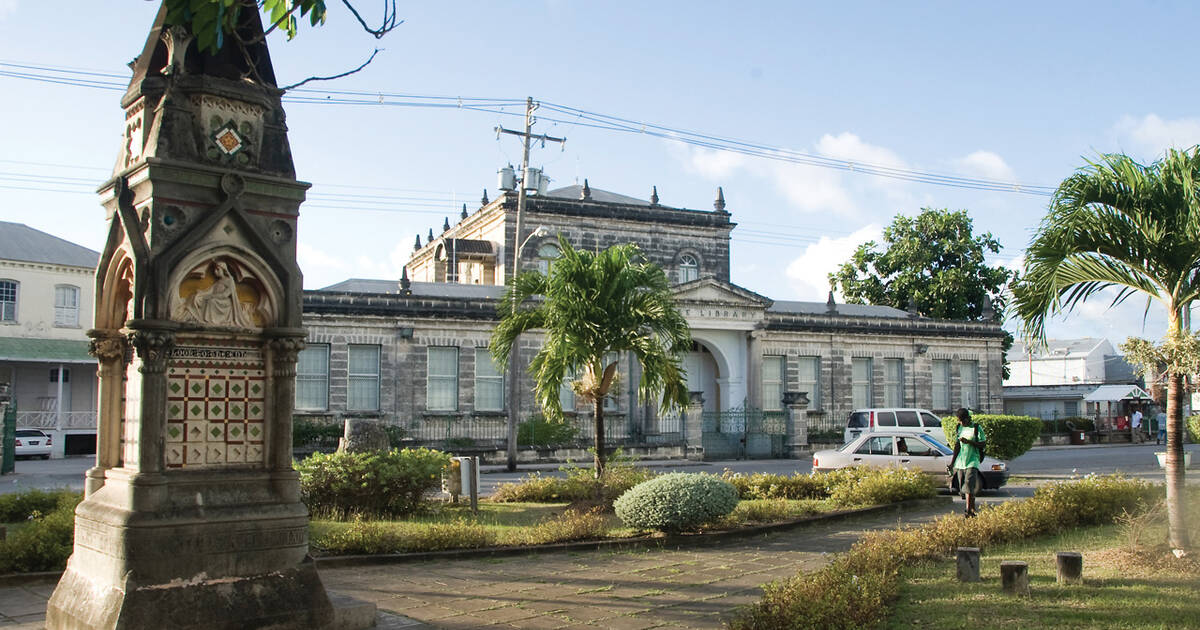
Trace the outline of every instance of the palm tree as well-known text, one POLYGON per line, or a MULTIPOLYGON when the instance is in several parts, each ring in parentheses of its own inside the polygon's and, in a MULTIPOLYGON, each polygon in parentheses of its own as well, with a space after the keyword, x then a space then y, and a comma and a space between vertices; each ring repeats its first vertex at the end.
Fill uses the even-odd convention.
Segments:
MULTIPOLYGON (((1183 151, 1169 150, 1165 157, 1147 166, 1120 154, 1104 154, 1095 162, 1090 161, 1060 184, 1026 254, 1024 274, 1014 288, 1015 303, 1028 339, 1044 342, 1046 317, 1069 310, 1106 288, 1117 288, 1113 306, 1138 293, 1165 306, 1168 321, 1165 348, 1176 347, 1190 335, 1183 328, 1183 316, 1200 292, 1200 147, 1183 151)), ((1188 550, 1183 510, 1184 473, 1182 400, 1183 378, 1188 362, 1177 357, 1168 363, 1166 476, 1169 541, 1174 550, 1188 550)))
POLYGON ((577 396, 591 404, 594 410, 595 472, 597 479, 603 474, 605 463, 604 440, 604 400, 617 380, 617 362, 611 358, 621 352, 630 352, 642 366, 638 394, 645 401, 661 394, 662 413, 687 404, 688 395, 679 355, 691 347, 690 327, 676 308, 665 273, 658 266, 643 261, 636 244, 617 245, 597 253, 577 250, 559 235, 560 257, 553 262, 547 275, 534 271, 519 274, 506 291, 499 306, 502 319, 491 338, 492 355, 501 365, 507 360, 515 339, 524 331, 539 329, 545 332, 545 342, 530 364, 536 399, 549 419, 564 420, 558 390, 569 375, 580 374, 571 384, 577 396))

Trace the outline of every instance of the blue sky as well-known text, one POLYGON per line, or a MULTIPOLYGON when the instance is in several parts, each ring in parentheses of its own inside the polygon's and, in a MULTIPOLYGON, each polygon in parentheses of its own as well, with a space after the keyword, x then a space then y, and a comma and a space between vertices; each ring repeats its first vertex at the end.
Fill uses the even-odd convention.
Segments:
MULTIPOLYGON (((278 36, 269 42, 280 83, 355 67, 377 46, 385 49, 367 70, 319 89, 544 101, 630 119, 854 162, 1052 187, 1098 151, 1121 151, 1151 161, 1166 147, 1200 143, 1199 93, 1189 68, 1200 4, 1180 3, 604 2, 544 1, 399 3, 404 24, 379 42, 364 34, 340 3, 330 3, 330 22, 289 42, 278 36)), ((991 231, 1006 248, 994 262, 1017 261, 1047 206, 1045 196, 933 186, 704 149, 660 138, 588 128, 564 117, 562 122, 541 121, 536 131, 568 137, 564 151, 549 145, 532 158, 560 186, 588 180, 593 187, 645 198, 656 185, 663 204, 707 210, 721 185, 733 215, 732 280, 775 299, 825 299, 825 274, 900 213, 915 214, 923 206, 969 209, 978 231, 991 231)), ((288 104, 291 143, 300 178, 315 184, 301 214, 299 244, 307 288, 324 286, 349 277, 397 277, 416 236, 455 216, 464 201, 473 211, 485 186, 494 198, 497 168, 521 159, 516 139, 495 137, 493 126, 519 127, 521 106, 503 107, 503 113, 373 105, 288 104)), ((93 188, 107 177, 117 154, 122 119, 118 92, 0 77, 5 128, 0 146, 0 219, 18 221, 99 250, 105 222, 93 188)), ((140 50, 158 3, 132 0, 64 4, 26 0, 0 0, 0 62, 119 74, 140 50)), ((1143 302, 1109 311, 1102 299, 1051 325, 1051 336, 1104 336, 1116 343, 1143 332, 1143 302)), ((1164 317, 1152 308, 1144 335, 1159 337, 1164 317)), ((356 0, 367 16, 378 13, 378 0, 356 0)))

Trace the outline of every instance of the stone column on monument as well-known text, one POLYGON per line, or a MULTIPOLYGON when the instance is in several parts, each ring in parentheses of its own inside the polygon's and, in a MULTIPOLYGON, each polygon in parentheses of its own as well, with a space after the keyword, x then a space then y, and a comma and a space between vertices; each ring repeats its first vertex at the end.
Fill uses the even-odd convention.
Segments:
MULTIPOLYGON (((98 359, 98 389, 100 393, 98 404, 99 417, 120 418, 123 412, 121 408, 123 389, 122 384, 128 347, 124 335, 110 334, 94 329, 91 333, 92 338, 89 344, 89 353, 98 359)), ((107 422, 98 426, 97 437, 96 464, 85 474, 85 495, 90 495, 104 485, 105 471, 122 465, 121 442, 121 422, 107 422)))
POLYGON ((807 411, 809 401, 807 392, 788 391, 783 394, 782 401, 787 410, 788 418, 786 441, 786 449, 788 457, 795 458, 803 457, 808 452, 808 434, 807 411))

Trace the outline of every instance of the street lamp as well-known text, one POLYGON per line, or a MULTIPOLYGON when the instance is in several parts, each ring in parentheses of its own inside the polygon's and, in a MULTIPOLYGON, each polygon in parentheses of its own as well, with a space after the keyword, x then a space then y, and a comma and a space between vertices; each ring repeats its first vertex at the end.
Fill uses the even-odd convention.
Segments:
MULTIPOLYGON (((517 394, 519 390, 519 355, 520 347, 518 335, 514 340, 509 356, 509 388, 506 459, 508 472, 516 471, 518 425, 519 411, 517 400, 517 394)), ((536 237, 542 237, 549 233, 545 226, 538 226, 533 232, 526 237, 514 251, 513 256, 513 280, 520 271, 520 256, 527 244, 536 237)), ((512 312, 516 313, 517 305, 514 301, 512 312)))

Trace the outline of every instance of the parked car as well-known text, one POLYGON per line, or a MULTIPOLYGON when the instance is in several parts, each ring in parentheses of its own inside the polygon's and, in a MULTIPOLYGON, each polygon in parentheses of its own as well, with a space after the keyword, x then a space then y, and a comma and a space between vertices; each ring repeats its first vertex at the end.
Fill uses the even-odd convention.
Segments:
POLYGON ((45 460, 50 458, 52 438, 41 430, 31 429, 18 429, 15 433, 15 446, 14 453, 15 457, 40 457, 45 460))
MULTIPOLYGON (((891 430, 864 433, 837 449, 817 451, 813 456, 812 468, 815 473, 856 466, 864 466, 876 468, 897 467, 920 470, 934 477, 939 484, 954 488, 946 471, 954 451, 939 440, 925 434, 891 430)), ((1006 462, 985 456, 980 467, 985 490, 995 490, 1006 484, 1009 474, 1006 462)))
POLYGON ((863 433, 881 430, 892 430, 915 433, 923 433, 944 441, 944 436, 940 417, 927 410, 914 408, 869 408, 852 411, 848 417, 843 440, 849 442, 863 433))

